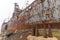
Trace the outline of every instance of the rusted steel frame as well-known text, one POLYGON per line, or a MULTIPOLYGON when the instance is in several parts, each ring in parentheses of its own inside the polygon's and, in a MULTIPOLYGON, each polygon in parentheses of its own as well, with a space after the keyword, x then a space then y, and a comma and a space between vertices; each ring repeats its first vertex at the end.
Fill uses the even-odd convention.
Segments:
POLYGON ((24 20, 20 22, 23 24, 26 22, 24 21, 28 21, 30 16, 30 9, 26 17, 28 18, 24 18, 25 16, 22 16, 23 18, 22 20, 24 20))
POLYGON ((38 29, 36 24, 35 31, 35 36, 38 36, 38 29))
POLYGON ((44 14, 43 16, 44 12, 44 4, 42 3, 41 2, 42 6, 42 17, 44 17, 44 14))
POLYGON ((48 8, 50 8, 50 4, 49 0, 47 0, 48 4, 48 8))
MULTIPOLYGON (((36 16, 34 15, 38 15, 40 14, 37 14, 33 15, 27 18, 30 18, 28 20, 32 17, 36 16)), ((27 21, 27 20, 28 19, 24 20, 27 21)))
POLYGON ((34 26, 32 27, 33 31, 32 34, 33 32, 33 36, 35 36, 35 27, 34 26))
MULTIPOLYGON (((36 27, 36 25, 38 25, 38 24, 32 24, 31 26, 30 24, 25 24, 26 25, 23 24, 18 26, 18 27, 16 26, 16 27, 12 27, 12 26, 7 28, 7 30, 12 30, 12 31, 17 29, 17 30, 30 29, 30 28, 33 28, 36 27)), ((57 28, 60 29, 60 27, 55 27, 58 25, 60 26, 59 24, 60 24, 59 22, 58 24, 56 25, 56 23, 51 23, 52 24, 48 23, 49 24, 48 27, 50 26, 51 27, 50 29, 48 28, 49 30, 51 30, 51 28, 57 29, 57 28), (51 26, 51 25, 53 25, 51 26)), ((44 25, 42 27, 44 29, 44 33, 46 31, 47 28, 46 28, 46 24, 43 23, 42 24, 39 24, 39 26, 37 26, 37 27, 39 27, 38 29, 42 29, 39 27, 40 25, 44 25)), ((44 34, 45 35, 46 33, 44 34)))
MULTIPOLYGON (((50 0, 47 0, 48 4, 48 12, 51 11, 51 14, 48 15, 49 19, 50 18, 51 21, 51 18, 55 18, 53 17, 54 9, 53 8, 55 7, 51 8, 50 9, 50 4, 52 4, 48 1, 50 0)), ((54 4, 53 5, 54 7, 54 4)))
MULTIPOLYGON (((52 24, 52 25, 57 23, 44 23, 47 24, 52 24)), ((33 26, 35 24, 26 24, 28 25, 32 25, 33 26)), ((45 24, 43 23, 39 24, 38 22, 39 25, 45 24)), ((50 28, 54 28, 56 27, 52 27, 50 28)), ((35 25, 37 25, 36 23, 35 25)), ((23 23, 23 25, 24 25, 24 24, 23 23)), ((58 28, 58 27, 57 26, 57 28, 58 28)))
POLYGON ((43 24, 44 30, 44 37, 47 38, 46 26, 46 24, 43 24))
POLYGON ((27 16, 27 19, 25 21, 27 20, 29 25, 30 20, 29 22, 30 17, 29 19, 30 15, 30 11, 31 11, 30 9, 27 16))
MULTIPOLYGON (((35 5, 36 6, 38 3, 35 5)), ((30 16, 29 18, 31 18, 30 16)), ((41 0, 41 1, 42 1, 43 0, 41 0)), ((38 1, 37 0, 37 2, 38 2, 38 1)), ((32 16, 33 16, 33 15, 32 14, 32 16)), ((26 18, 26 20, 27 20, 27 19, 26 18)), ((25 21, 25 20, 24 19, 24 21, 25 21)))
POLYGON ((51 17, 54 18, 53 13, 54 15, 55 8, 54 3, 56 6, 56 0, 52 0, 54 1, 53 6, 51 10, 51 17))
MULTIPOLYGON (((35 5, 36 6, 38 3, 35 5)), ((32 14, 32 16, 33 16, 33 15, 32 14)), ((29 18, 30 18, 30 17, 29 16, 29 18)))
MULTIPOLYGON (((48 22, 46 22, 44 23, 49 24, 47 23, 52 24, 57 22, 50 22, 52 23, 48 22)), ((41 23, 39 24, 43 24, 43 22, 41 23)), ((58 23, 60 23, 59 21, 58 23)), ((22 22, 22 24, 23 24, 23 23, 22 22)))
MULTIPOLYGON (((40 14, 37 14, 30 16, 22 22, 27 21, 28 18, 29 21, 30 18, 36 16, 34 15, 38 15, 40 14)), ((29 14, 29 13, 28 12, 28 14, 29 14)), ((23 17, 23 16, 22 15, 22 17, 23 17)))
POLYGON ((33 27, 32 26, 33 30, 33 34, 34 36, 38 36, 38 30, 37 25, 32 25, 33 27))
POLYGON ((56 0, 52 0, 54 1, 53 5, 53 7, 55 3, 56 6, 56 0))
POLYGON ((24 23, 24 22, 29 20, 30 18, 35 16, 36 15, 40 15, 38 14, 37 14, 30 16, 30 14, 27 16, 28 18, 24 20, 23 18, 24 21, 21 22, 24 23))
POLYGON ((49 0, 47 0, 48 6, 48 8, 46 12, 46 19, 49 18, 50 18, 49 9, 50 11, 50 5, 49 0))
POLYGON ((40 0, 42 4, 45 0, 40 0))
POLYGON ((52 37, 51 25, 52 24, 48 24, 48 37, 52 37))

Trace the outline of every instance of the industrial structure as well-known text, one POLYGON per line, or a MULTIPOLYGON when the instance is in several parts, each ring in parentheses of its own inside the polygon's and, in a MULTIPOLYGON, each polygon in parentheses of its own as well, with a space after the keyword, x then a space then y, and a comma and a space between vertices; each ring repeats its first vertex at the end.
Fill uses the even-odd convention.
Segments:
POLYGON ((17 3, 15 3, 15 8, 14 9, 13 15, 12 18, 8 22, 3 22, 3 24, 2 24, 2 34, 4 34, 5 36, 8 36, 6 40, 11 36, 10 40, 20 40, 19 38, 21 38, 21 40, 26 40, 26 38, 30 34, 30 35, 34 35, 34 36, 40 36, 39 32, 38 32, 39 29, 44 29, 44 34, 42 36, 44 36, 46 39, 47 37, 54 37, 52 36, 52 32, 51 29, 60 29, 60 5, 58 5, 56 4, 57 0, 36 0, 30 4, 30 5, 23 10, 19 9, 19 5, 17 3), (18 36, 18 35, 24 35, 24 37, 21 36, 17 37, 18 39, 15 39, 15 36, 14 39, 11 38, 15 35, 18 36), (46 31, 48 29, 48 35, 46 31), (56 5, 58 6, 56 7, 56 5), (17 33, 18 35, 16 35, 17 33), (22 32, 22 31, 24 31, 22 32), (26 33, 24 34, 24 33, 26 33), (18 32, 18 33, 17 32, 18 32), (13 35, 13 36, 12 36, 13 35))

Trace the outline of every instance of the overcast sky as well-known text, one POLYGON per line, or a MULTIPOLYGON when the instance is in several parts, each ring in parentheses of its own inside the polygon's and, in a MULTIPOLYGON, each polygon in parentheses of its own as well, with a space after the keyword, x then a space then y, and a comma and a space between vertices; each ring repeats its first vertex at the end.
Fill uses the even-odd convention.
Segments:
POLYGON ((1 26, 4 20, 8 20, 6 19, 11 18, 12 14, 14 10, 14 3, 18 3, 20 7, 20 9, 27 7, 26 6, 27 1, 29 2, 27 3, 29 4, 33 2, 35 0, 28 0, 30 1, 27 0, 4 0, 0 0, 0 32, 1 30, 1 26))

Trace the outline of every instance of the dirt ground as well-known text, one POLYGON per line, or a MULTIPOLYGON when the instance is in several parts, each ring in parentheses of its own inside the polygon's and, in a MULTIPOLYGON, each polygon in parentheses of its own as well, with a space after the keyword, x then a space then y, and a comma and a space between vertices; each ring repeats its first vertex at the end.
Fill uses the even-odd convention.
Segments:
POLYGON ((27 40, 59 40, 55 37, 51 38, 45 38, 41 36, 38 37, 29 35, 27 38, 27 40))

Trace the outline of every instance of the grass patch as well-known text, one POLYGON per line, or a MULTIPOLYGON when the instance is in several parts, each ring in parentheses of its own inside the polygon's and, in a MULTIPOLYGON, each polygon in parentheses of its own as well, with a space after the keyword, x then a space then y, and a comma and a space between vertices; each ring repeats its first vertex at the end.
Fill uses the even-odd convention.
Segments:
MULTIPOLYGON (((52 29, 52 33, 53 37, 57 37, 58 39, 59 40, 60 40, 60 30, 54 29, 52 29)), ((38 31, 39 33, 39 35, 44 35, 44 30, 43 29, 38 31)), ((48 30, 46 30, 46 31, 48 35, 48 30)))

